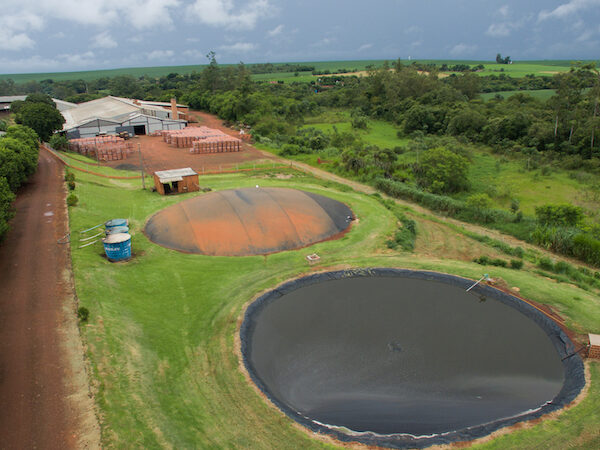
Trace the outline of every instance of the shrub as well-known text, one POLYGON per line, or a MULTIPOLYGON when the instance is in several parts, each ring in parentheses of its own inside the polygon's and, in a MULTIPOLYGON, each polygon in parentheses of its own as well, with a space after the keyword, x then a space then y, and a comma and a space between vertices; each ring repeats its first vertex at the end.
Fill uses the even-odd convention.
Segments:
POLYGON ((482 265, 489 265, 501 267, 507 267, 508 263, 504 260, 497 258, 491 258, 487 256, 483 255, 473 260, 475 262, 482 265))
POLYGON ((550 258, 546 257, 543 257, 538 260, 538 266, 542 269, 550 271, 554 271, 554 264, 550 258))
POLYGON ((49 143, 50 147, 56 150, 64 151, 68 149, 69 142, 65 135, 55 134, 50 138, 49 143))
POLYGON ((78 203, 78 196, 72 193, 68 195, 66 201, 67 199, 67 205, 72 207, 77 205, 78 203))
POLYGON ((75 190, 76 185, 74 181, 68 181, 68 186, 69 190, 73 191, 74 190, 75 190))
POLYGON ((78 317, 81 322, 87 322, 89 317, 89 310, 85 307, 79 307, 77 311, 77 315, 78 317))
POLYGON ((64 177, 66 182, 75 181, 75 177, 74 173, 67 171, 65 173, 65 177, 64 177))
POLYGON ((510 267, 513 269, 520 270, 523 266, 523 261, 521 260, 515 259, 511 259, 510 263, 510 267))

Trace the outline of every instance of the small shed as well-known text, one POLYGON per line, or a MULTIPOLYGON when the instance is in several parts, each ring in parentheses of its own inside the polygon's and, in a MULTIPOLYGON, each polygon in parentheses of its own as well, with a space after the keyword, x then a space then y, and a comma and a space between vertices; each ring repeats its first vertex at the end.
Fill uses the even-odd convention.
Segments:
POLYGON ((192 168, 183 168, 154 172, 154 178, 156 190, 161 194, 165 195, 190 192, 199 191, 199 176, 192 168))
POLYGON ((600 359, 600 335, 592 334, 590 333, 588 336, 589 339, 588 356, 590 358, 600 359))

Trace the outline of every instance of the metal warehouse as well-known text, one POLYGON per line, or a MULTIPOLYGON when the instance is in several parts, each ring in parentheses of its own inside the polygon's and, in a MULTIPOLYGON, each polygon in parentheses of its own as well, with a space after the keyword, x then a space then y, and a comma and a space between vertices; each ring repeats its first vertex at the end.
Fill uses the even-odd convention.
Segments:
POLYGON ((77 106, 61 112, 66 120, 63 129, 68 138, 83 138, 106 134, 117 134, 125 131, 133 135, 151 134, 163 130, 177 130, 185 128, 187 121, 178 119, 178 113, 177 108, 168 109, 158 106, 143 103, 137 100, 109 96, 77 105, 77 106))

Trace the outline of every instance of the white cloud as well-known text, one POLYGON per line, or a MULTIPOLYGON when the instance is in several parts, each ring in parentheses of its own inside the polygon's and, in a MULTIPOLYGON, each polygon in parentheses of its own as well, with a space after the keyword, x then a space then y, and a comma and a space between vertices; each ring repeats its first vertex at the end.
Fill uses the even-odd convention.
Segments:
POLYGON ((34 47, 35 43, 28 33, 32 31, 36 31, 42 29, 43 25, 43 21, 40 17, 25 10, 17 10, 13 12, 9 11, 3 11, 3 15, 0 18, 0 49, 16 51, 34 47))
POLYGON ((477 45, 471 45, 463 43, 460 43, 456 45, 450 50, 450 54, 454 56, 459 56, 471 54, 477 49, 477 45))
POLYGON ((281 34, 284 28, 285 27, 281 24, 274 28, 274 29, 267 32, 268 36, 273 37, 277 36, 281 34))
POLYGON ((542 10, 538 15, 538 20, 543 21, 549 19, 563 19, 581 11, 593 7, 600 7, 600 0, 571 0, 566 3, 561 4, 552 11, 542 10))
POLYGON ((492 37, 504 37, 509 36, 511 32, 510 27, 508 24, 504 23, 499 23, 501 24, 491 24, 486 31, 485 34, 492 37))
POLYGON ((84 25, 109 26, 115 24, 128 24, 137 29, 143 29, 172 23, 171 10, 180 5, 180 0, 129 0, 125 1, 119 0, 2 0, 3 17, 12 17, 25 14, 36 17, 36 20, 43 24, 45 20, 49 21, 53 19, 63 20, 84 25))
POLYGON ((373 44, 369 43, 368 44, 364 44, 360 46, 357 50, 357 52, 361 52, 369 49, 373 47, 373 44))
POLYGON ((82 54, 62 54, 58 55, 58 59, 67 64, 71 66, 78 67, 97 65, 98 63, 97 59, 92 51, 89 51, 82 54))
POLYGON ((173 50, 155 50, 147 53, 146 56, 148 60, 166 60, 171 58, 175 55, 173 50))
POLYGON ((508 5, 504 5, 498 9, 498 13, 503 17, 507 17, 509 13, 509 7, 508 5))
POLYGON ((219 47, 220 50, 231 53, 242 53, 249 52, 257 48, 256 44, 250 43, 239 42, 231 45, 224 45, 219 47))
POLYGON ((117 42, 112 38, 108 31, 105 31, 93 37, 91 47, 94 48, 114 48, 118 46, 117 42))
POLYGON ((252 0, 248 3, 244 4, 234 4, 233 0, 196 0, 193 4, 188 7, 188 12, 205 24, 217 27, 221 26, 230 29, 249 30, 254 29, 259 18, 265 18, 272 14, 273 9, 268 0, 252 0))

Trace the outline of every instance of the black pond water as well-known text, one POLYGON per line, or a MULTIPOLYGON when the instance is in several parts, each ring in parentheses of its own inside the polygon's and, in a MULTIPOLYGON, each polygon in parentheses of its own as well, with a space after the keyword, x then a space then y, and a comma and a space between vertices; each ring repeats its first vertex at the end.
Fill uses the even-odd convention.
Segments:
POLYGON ((555 397, 561 389, 564 379, 562 362, 551 341, 542 329, 519 311, 496 300, 481 298, 478 294, 466 293, 464 288, 435 281, 397 277, 361 277, 322 282, 300 288, 262 306, 253 318, 253 329, 248 337, 249 361, 254 373, 270 396, 290 410, 320 423, 381 434, 404 433, 415 435, 430 435, 477 425, 516 415, 541 406, 555 397))

